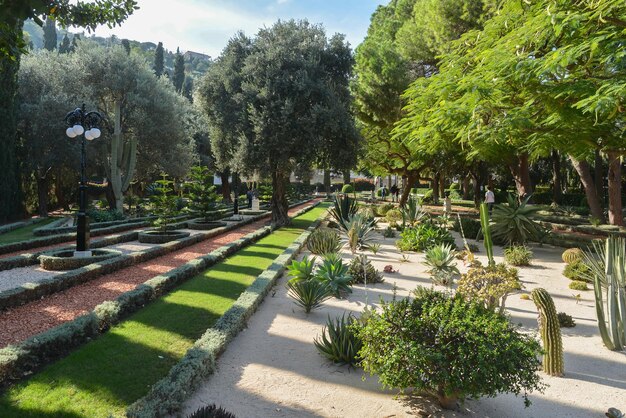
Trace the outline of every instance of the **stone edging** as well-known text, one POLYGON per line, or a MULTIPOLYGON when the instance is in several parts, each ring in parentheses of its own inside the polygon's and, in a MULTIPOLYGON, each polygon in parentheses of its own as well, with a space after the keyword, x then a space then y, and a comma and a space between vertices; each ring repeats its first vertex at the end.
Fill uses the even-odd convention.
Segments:
MULTIPOLYGON (((230 309, 223 314, 213 327, 209 329, 196 341, 194 345, 178 363, 172 367, 168 375, 152 386, 148 394, 131 405, 127 410, 127 416, 132 418, 155 417, 167 416, 178 411, 183 403, 194 389, 205 379, 215 371, 217 358, 226 348, 228 344, 246 325, 248 320, 256 310, 270 290, 286 269, 287 265, 302 248, 312 231, 319 226, 322 220, 318 219, 289 246, 239 297, 230 309)), ((305 210, 313 209, 314 205, 305 210)))

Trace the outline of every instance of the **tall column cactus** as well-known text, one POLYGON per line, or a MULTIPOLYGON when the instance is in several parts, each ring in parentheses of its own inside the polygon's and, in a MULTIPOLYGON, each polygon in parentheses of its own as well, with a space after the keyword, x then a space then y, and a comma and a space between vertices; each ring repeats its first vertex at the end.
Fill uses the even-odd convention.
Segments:
POLYGON ((495 261, 493 255, 493 244, 490 229, 488 208, 486 203, 482 203, 480 206, 480 217, 482 232, 484 240, 484 246, 487 253, 489 267, 495 265, 495 261))
POLYGON ((137 140, 133 137, 126 141, 123 138, 121 130, 121 104, 118 99, 114 104, 115 121, 114 122, 114 131, 111 143, 110 178, 113 193, 115 197, 117 210, 123 213, 124 194, 128 189, 133 177, 136 163, 137 151, 137 140))
POLYGON ((553 300, 547 291, 542 288, 538 288, 531 291, 531 296, 539 312, 539 316, 538 321, 544 348, 543 365, 544 372, 553 376, 562 376, 564 372, 563 350, 561 332, 555 306, 553 300))

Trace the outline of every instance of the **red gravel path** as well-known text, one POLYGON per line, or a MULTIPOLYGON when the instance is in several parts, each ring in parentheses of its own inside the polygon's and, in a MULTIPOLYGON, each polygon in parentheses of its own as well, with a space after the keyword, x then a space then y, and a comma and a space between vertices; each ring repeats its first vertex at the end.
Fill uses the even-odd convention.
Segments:
MULTIPOLYGON (((225 233, 172 253, 112 273, 33 302, 0 313, 0 347, 20 342, 32 336, 92 311, 96 306, 105 301, 113 300, 123 293, 132 290, 138 285, 159 274, 166 272, 202 255, 206 254, 226 244, 236 240, 262 227, 268 220, 263 219, 229 232, 225 233)), ((290 214, 308 205, 304 204, 290 209, 290 214)))

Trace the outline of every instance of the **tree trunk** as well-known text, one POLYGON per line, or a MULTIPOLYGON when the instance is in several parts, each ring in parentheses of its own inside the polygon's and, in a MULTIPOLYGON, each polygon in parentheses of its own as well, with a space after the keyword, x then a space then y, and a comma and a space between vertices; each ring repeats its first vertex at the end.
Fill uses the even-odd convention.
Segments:
MULTIPOLYGON (((17 218, 21 215, 21 202, 20 183, 16 151, 17 129, 17 96, 18 82, 17 78, 20 58, 18 54, 14 61, 6 58, 0 59, 0 182, 0 223, 17 218)), ((18 36, 22 33, 23 20, 8 21, 6 35, 3 27, 3 36, 9 36, 8 45, 16 45, 18 36)))
POLYGON ((48 176, 40 176, 36 173, 36 180, 38 200, 38 215, 42 217, 48 217, 48 176))
POLYGON ((572 164, 579 176, 584 189, 592 216, 598 219, 602 222, 604 222, 604 217, 595 186, 591 173, 590 166, 588 162, 584 160, 577 161, 571 154, 569 157, 572 164))
POLYGON ((475 208, 479 208, 480 206, 482 194, 481 191, 481 182, 479 176, 475 174, 472 174, 474 193, 474 202, 475 208))
POLYGON ((323 175, 323 179, 325 191, 327 195, 331 192, 331 174, 329 169, 325 169, 323 175))
POLYGON ((289 178, 279 170, 275 169, 272 173, 272 183, 273 189, 271 201, 272 221, 272 225, 276 227, 287 225, 290 223, 290 219, 288 215, 288 202, 286 197, 287 185, 289 178))
POLYGON ((562 187, 561 164, 561 157, 557 150, 553 150, 551 154, 552 162, 553 176, 553 182, 552 186, 553 190, 553 203, 560 204, 562 200, 562 187))
POLYGON ((230 171, 229 169, 225 169, 225 170, 219 173, 222 185, 221 189, 223 201, 226 203, 232 203, 231 195, 231 191, 229 181, 230 171))
POLYGON ((619 152, 613 150, 607 151, 608 163, 608 179, 609 215, 609 224, 614 225, 623 226, 622 200, 621 197, 621 156, 619 152))
POLYGON ((516 189, 520 199, 524 198, 532 193, 532 187, 530 178, 529 161, 528 162, 529 157, 527 153, 523 153, 518 155, 515 162, 508 165, 515 181, 516 189))
POLYGON ((463 194, 462 196, 463 200, 469 200, 470 196, 470 188, 471 176, 467 175, 463 178, 463 194))
POLYGON ((604 194, 604 179, 603 160, 600 151, 596 148, 594 159, 594 177, 596 192, 599 197, 602 201, 604 194))
POLYGON ((54 192, 58 205, 65 210, 69 210, 69 203, 65 195, 63 188, 63 184, 62 169, 58 168, 56 171, 54 181, 55 186, 54 188, 54 192))
POLYGON ((344 184, 350 184, 351 182, 351 175, 350 170, 347 170, 343 171, 343 180, 344 184))
POLYGON ((433 173, 432 185, 433 195, 433 203, 438 205, 439 201, 439 173, 433 173))
POLYGON ((387 186, 388 192, 391 189, 392 185, 392 176, 390 175, 388 175, 387 180, 387 184, 388 182, 387 186))
POLYGON ((409 198, 411 189, 415 183, 419 178, 419 175, 415 173, 409 173, 407 176, 403 189, 399 204, 400 204, 401 207, 404 207, 409 198))
POLYGON ((440 193, 439 191, 439 196, 443 198, 445 197, 445 193, 446 187, 445 178, 443 174, 440 175, 439 183, 439 187, 440 193))

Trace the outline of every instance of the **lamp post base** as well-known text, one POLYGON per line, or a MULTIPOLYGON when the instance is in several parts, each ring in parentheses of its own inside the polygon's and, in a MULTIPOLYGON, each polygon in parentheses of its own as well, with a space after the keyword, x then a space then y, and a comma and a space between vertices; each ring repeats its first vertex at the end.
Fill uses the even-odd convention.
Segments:
POLYGON ((89 250, 90 232, 89 223, 89 219, 84 212, 79 212, 77 215, 77 231, 76 252, 85 252, 89 250))

